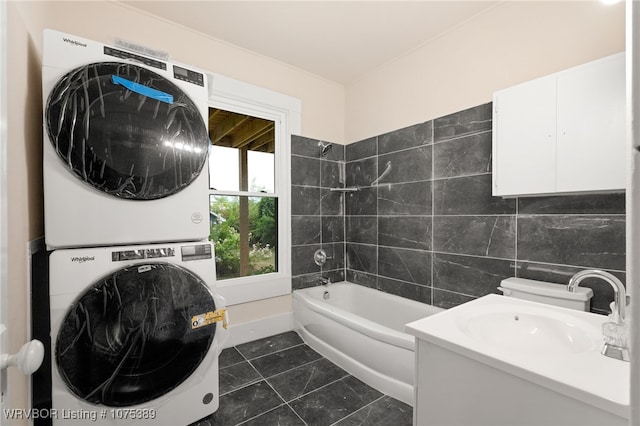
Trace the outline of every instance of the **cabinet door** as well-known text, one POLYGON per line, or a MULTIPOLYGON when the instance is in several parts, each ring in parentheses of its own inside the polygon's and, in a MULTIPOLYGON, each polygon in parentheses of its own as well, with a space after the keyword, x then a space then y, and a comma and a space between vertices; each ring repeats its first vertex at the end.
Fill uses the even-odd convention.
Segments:
POLYGON ((566 71, 558 74, 557 89, 558 98, 557 175, 557 192, 590 191, 624 189, 626 179, 625 146, 626 142, 625 131, 625 61, 623 53, 604 58, 566 71))
POLYGON ((494 93, 493 138, 493 195, 504 196, 555 192, 556 155, 555 151, 556 131, 556 75, 541 78, 494 93))

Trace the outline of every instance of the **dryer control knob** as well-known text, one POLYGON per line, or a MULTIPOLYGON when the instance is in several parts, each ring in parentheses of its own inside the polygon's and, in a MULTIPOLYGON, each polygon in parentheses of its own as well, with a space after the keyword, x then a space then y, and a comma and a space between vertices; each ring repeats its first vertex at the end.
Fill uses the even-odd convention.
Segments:
POLYGON ((23 345, 17 354, 10 355, 8 354, 2 354, 0 361, 0 368, 4 369, 10 366, 16 366, 24 375, 31 375, 41 366, 44 356, 44 345, 38 340, 35 339, 23 345))

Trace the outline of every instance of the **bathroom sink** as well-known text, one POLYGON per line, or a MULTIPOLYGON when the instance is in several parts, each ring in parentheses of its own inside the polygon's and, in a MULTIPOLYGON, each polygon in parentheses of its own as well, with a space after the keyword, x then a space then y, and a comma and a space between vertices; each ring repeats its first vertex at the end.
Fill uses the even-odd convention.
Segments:
POLYGON ((594 324, 583 321, 576 316, 569 313, 543 307, 516 306, 495 306, 490 309, 482 309, 460 317, 456 324, 463 333, 476 340, 485 344, 512 351, 516 351, 535 356, 555 356, 565 354, 574 354, 592 350, 602 343, 601 329, 594 324))
MULTIPOLYGON (((600 354, 604 342, 602 336, 602 324, 608 321, 607 316, 498 295, 490 294, 406 325, 407 331, 416 337, 420 345, 418 352, 433 356, 437 353, 445 354, 443 361, 457 363, 453 370, 463 378, 468 376, 469 386, 489 380, 495 383, 512 376, 519 378, 513 383, 517 390, 524 383, 539 385, 541 390, 540 398, 551 395, 550 391, 566 396, 568 401, 581 401, 624 419, 629 417, 629 364, 600 354), (468 361, 474 367, 465 370, 459 366, 468 361)), ((519 399, 520 391, 514 391, 515 398, 519 399)), ((573 421, 566 424, 587 424, 573 421)))

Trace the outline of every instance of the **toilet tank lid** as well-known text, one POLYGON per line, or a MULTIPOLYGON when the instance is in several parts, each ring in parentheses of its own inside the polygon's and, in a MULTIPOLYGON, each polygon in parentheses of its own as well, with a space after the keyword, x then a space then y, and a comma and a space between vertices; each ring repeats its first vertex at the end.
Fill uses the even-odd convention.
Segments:
POLYGON ((569 292, 566 285, 527 279, 521 278, 511 277, 501 281, 501 288, 516 291, 555 298, 582 301, 586 301, 592 298, 593 294, 592 289, 584 287, 577 287, 575 292, 569 292))

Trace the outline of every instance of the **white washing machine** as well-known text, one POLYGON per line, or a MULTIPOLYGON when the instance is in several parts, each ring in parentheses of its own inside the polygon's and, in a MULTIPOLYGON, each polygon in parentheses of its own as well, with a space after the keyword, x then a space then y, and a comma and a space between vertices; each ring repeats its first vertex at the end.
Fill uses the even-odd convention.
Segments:
POLYGON ((52 383, 52 416, 54 426, 95 424, 114 425, 187 425, 211 414, 218 409, 218 356, 227 337, 225 300, 216 294, 214 284, 215 264, 212 245, 208 242, 194 242, 57 250, 50 254, 50 292, 52 383))
POLYGON ((206 74, 177 64, 158 60, 57 31, 44 30, 42 78, 44 117, 43 159, 45 241, 48 249, 90 246, 106 246, 174 241, 193 241, 207 238, 209 232, 208 170, 206 166, 210 142, 208 134, 208 98, 206 74))

